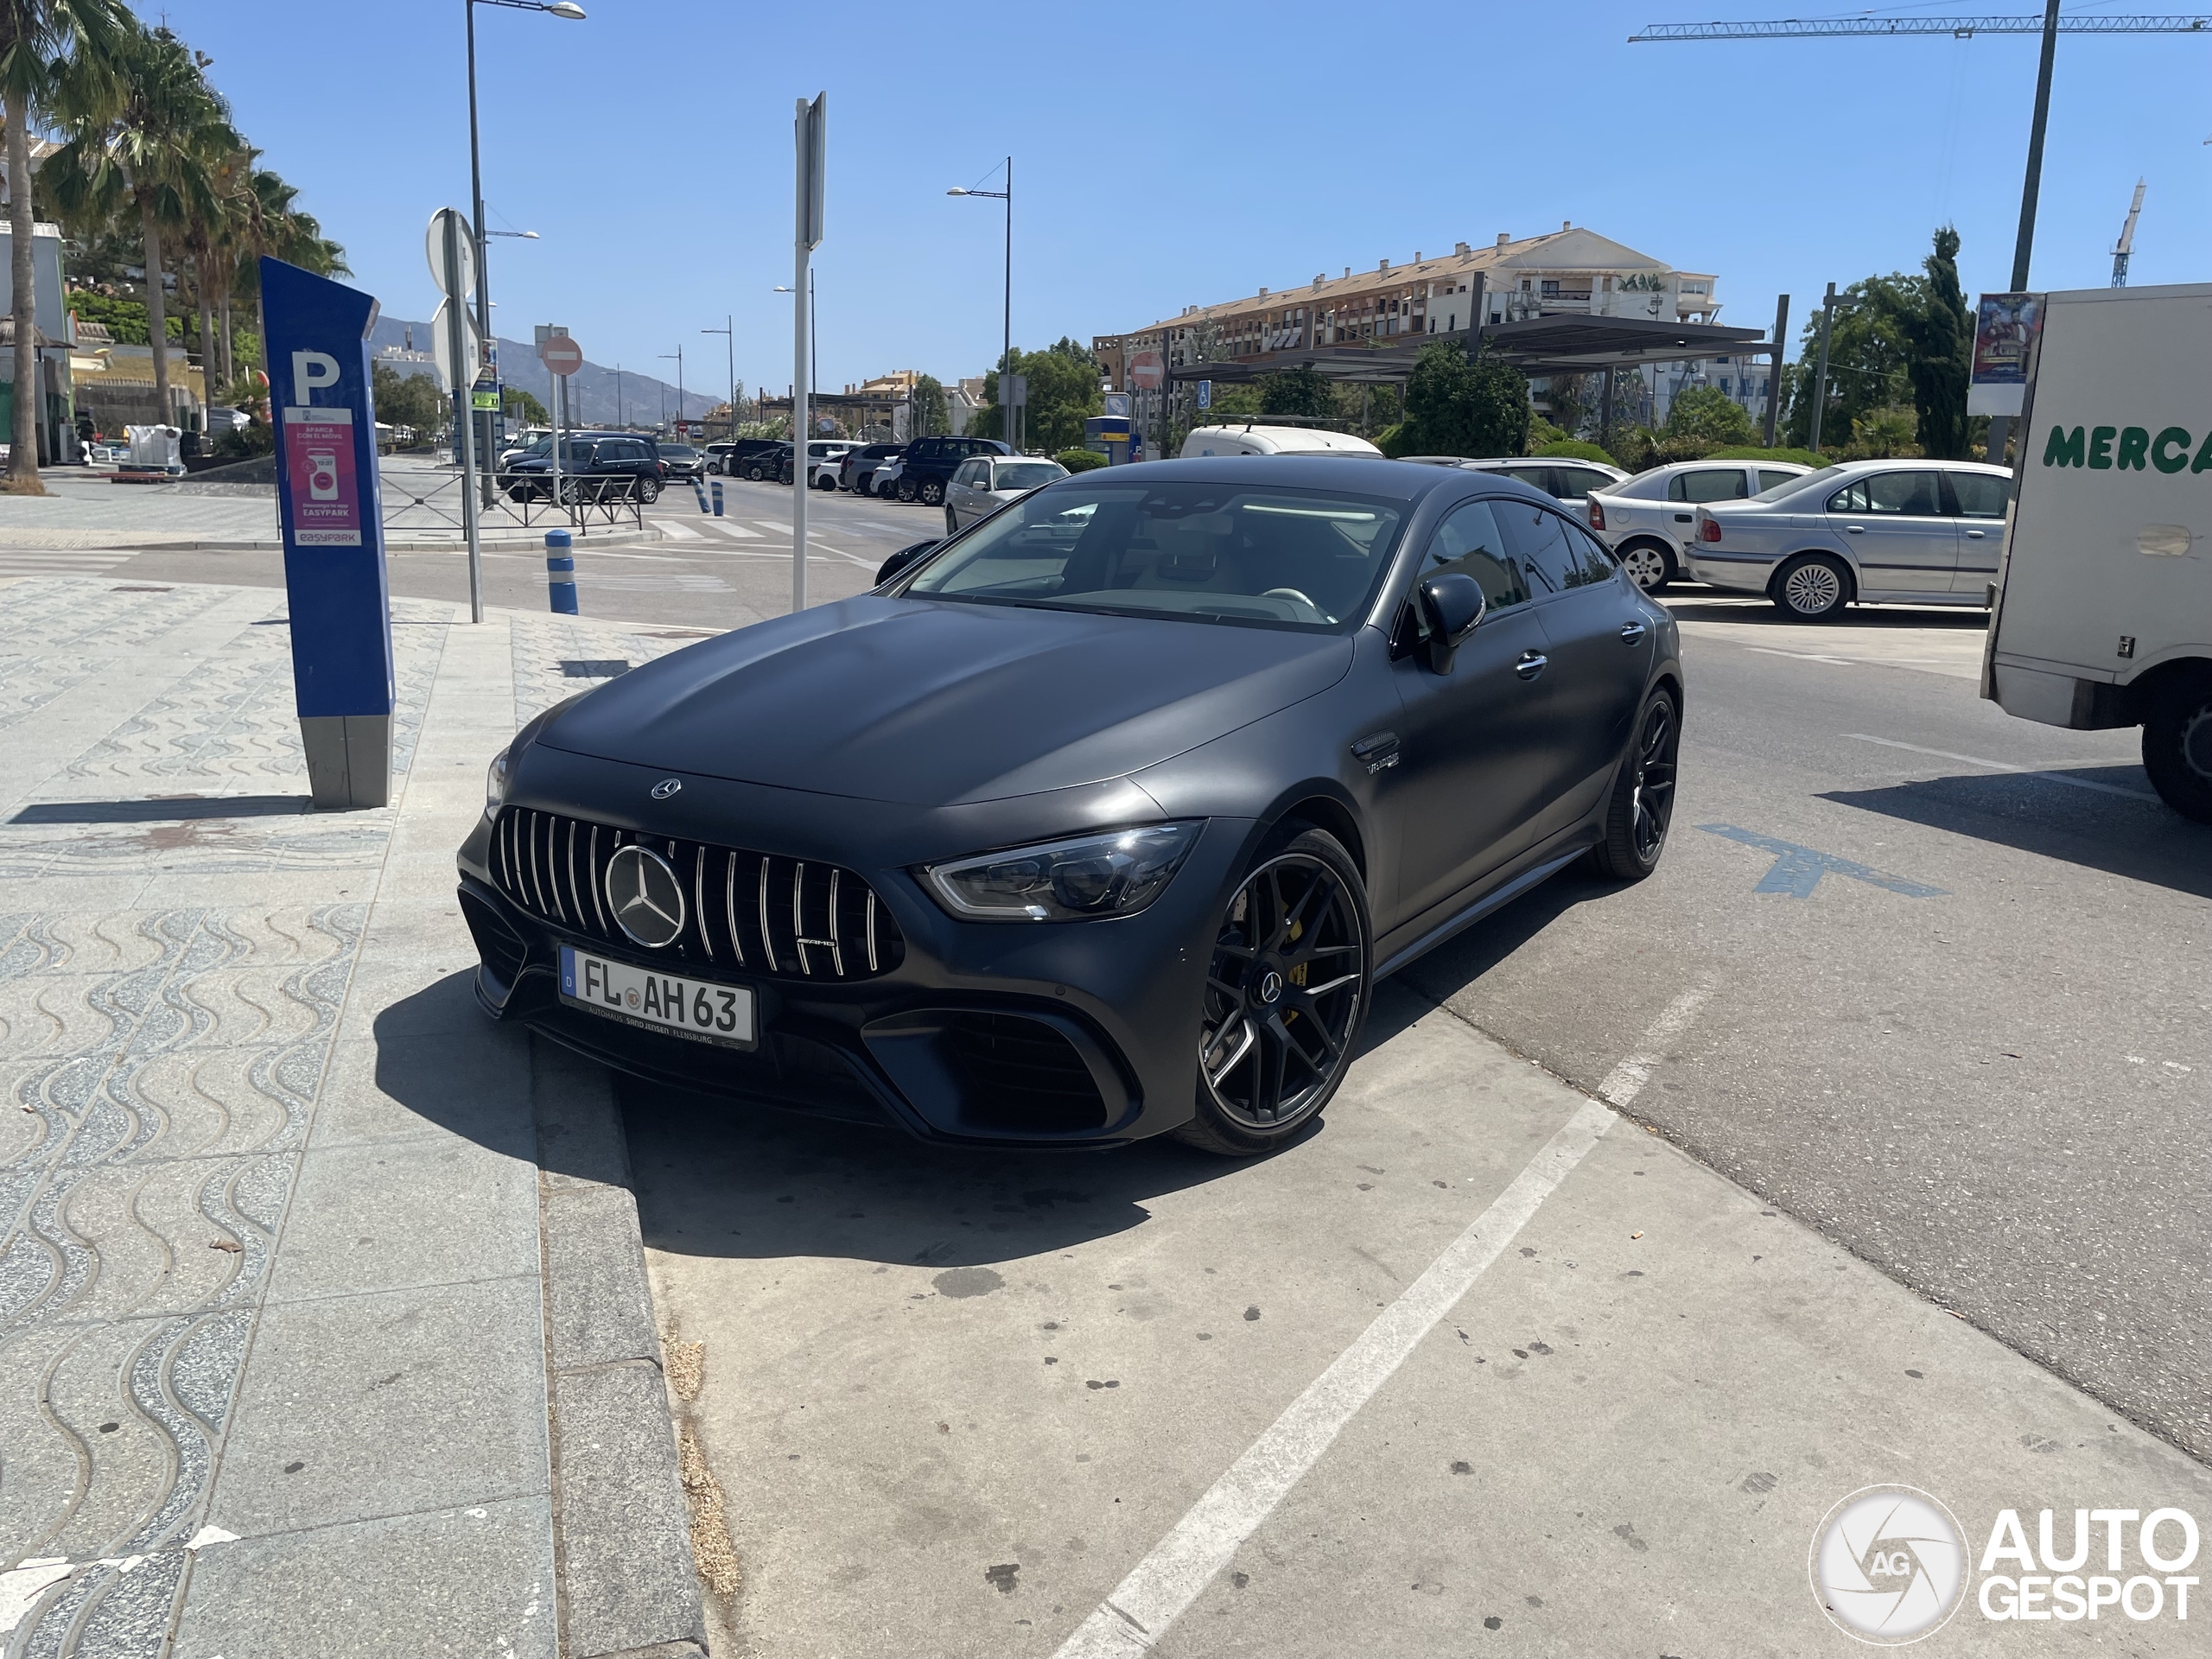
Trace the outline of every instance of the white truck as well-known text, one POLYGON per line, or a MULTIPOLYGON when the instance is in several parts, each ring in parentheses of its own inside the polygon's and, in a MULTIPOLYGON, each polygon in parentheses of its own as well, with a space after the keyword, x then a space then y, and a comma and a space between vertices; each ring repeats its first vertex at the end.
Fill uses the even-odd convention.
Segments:
POLYGON ((2144 766, 2163 799, 2186 817, 2212 824, 2212 284, 2055 292, 2044 297, 2039 336, 2031 348, 2009 523, 1984 662, 1981 694, 2018 717, 2076 730, 2141 726, 2144 766))

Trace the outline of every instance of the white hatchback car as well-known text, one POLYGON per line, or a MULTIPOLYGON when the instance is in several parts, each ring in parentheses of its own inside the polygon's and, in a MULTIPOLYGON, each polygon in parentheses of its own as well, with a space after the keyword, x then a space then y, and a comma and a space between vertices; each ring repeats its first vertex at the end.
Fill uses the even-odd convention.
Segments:
POLYGON ((969 457, 955 469, 946 488, 944 509, 947 534, 955 533, 1034 489, 1071 474, 1059 462, 1045 458, 984 454, 969 457))
POLYGON ((1616 486, 1590 492, 1585 509, 1589 527, 1613 550, 1634 581, 1647 592, 1657 592, 1686 572, 1687 543, 1694 532, 1696 506, 1709 502, 1744 499, 1811 472, 1813 468, 1788 461, 1698 461, 1656 467, 1616 486))
POLYGON ((1630 477, 1625 471, 1606 464, 1574 458, 1539 457, 1486 459, 1417 456, 1406 459, 1455 466, 1466 469, 1497 473, 1516 479, 1567 503, 1578 505, 1592 491, 1611 489, 1630 477))
POLYGON ((1850 602, 1894 602, 1962 607, 1986 607, 1999 562, 2012 480, 2009 469, 1963 461, 1887 460, 1845 463, 1794 478, 1745 501, 1711 503, 1696 508, 1689 555, 1690 575, 1716 587, 1767 594, 1787 616, 1800 622, 1833 620, 1850 602))

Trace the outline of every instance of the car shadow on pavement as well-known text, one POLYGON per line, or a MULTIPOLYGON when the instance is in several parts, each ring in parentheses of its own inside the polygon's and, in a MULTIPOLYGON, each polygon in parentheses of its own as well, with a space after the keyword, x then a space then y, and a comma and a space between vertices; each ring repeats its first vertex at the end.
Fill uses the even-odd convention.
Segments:
POLYGON ((2139 766, 2052 769, 2050 774, 1955 775, 1871 789, 1822 792, 1818 798, 2212 899, 2212 829, 2192 823, 2148 796, 2149 786, 2139 766), (2095 787, 2080 789, 2058 781, 2062 778, 2095 787))
POLYGON ((1963 633, 1986 633, 1990 613, 1980 608, 1895 606, 1853 606, 1827 622, 1812 623, 1783 615, 1768 599, 1752 596, 1732 597, 1669 589, 1663 598, 1665 606, 1679 621, 1726 622, 1741 626, 1803 628, 1813 626, 1840 630, 1940 629, 1963 633))
MULTIPOLYGON (((1432 1006, 1442 1005, 1503 963, 1568 912, 1583 904, 1615 896, 1622 891, 1620 884, 1588 873, 1586 865, 1577 863, 1414 962, 1394 977, 1432 1006)), ((1376 1041, 1375 1024, 1370 1019, 1367 1041, 1376 1041)), ((1377 1013, 1382 1012, 1382 998, 1377 997, 1377 1013)))

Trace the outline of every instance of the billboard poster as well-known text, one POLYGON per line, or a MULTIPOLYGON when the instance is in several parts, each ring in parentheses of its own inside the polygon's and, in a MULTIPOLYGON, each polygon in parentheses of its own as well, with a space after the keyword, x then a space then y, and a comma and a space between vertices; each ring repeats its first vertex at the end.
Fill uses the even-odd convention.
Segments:
POLYGON ((299 546, 362 546, 362 516, 350 409, 340 407, 286 407, 283 410, 286 483, 295 541, 299 546))
POLYGON ((1980 295, 1978 305, 1968 404, 1969 415, 2017 416, 2022 411, 2029 357, 2041 322, 2041 296, 2030 292, 1980 295))

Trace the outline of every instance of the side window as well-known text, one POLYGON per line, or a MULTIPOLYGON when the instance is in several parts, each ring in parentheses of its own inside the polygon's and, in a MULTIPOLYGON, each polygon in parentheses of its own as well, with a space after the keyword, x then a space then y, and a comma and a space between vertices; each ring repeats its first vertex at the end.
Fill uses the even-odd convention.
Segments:
POLYGON ((1770 469, 1760 469, 1758 474, 1758 487, 1762 493, 1779 486, 1791 481, 1803 474, 1770 469))
POLYGON ((1442 571, 1457 571, 1471 576, 1483 589, 1487 607, 1494 611, 1525 604, 1530 600, 1529 587, 1520 563, 1509 553, 1493 509, 1514 504, 1479 500, 1465 503, 1452 511, 1438 528, 1418 569, 1417 581, 1442 571))
POLYGON ((1503 469, 1507 476, 1557 498, 1560 487, 1555 469, 1550 467, 1529 465, 1503 469))
POLYGON ((1596 538, 1580 526, 1570 523, 1565 528, 1570 547, 1577 556, 1581 585, 1595 585, 1611 582, 1617 565, 1612 556, 1596 538))
POLYGON ((1567 524, 1555 512, 1522 502, 1500 499, 1493 503, 1504 533, 1508 550, 1532 576, 1537 594, 1561 593, 1582 582, 1579 558, 1567 540, 1567 524))
POLYGON ((1556 476, 1554 491, 1560 499, 1580 500, 1593 491, 1602 491, 1615 482, 1609 475, 1590 468, 1562 467, 1554 469, 1556 476))
POLYGON ((982 463, 971 459, 963 462, 955 474, 954 481, 964 486, 979 486, 982 485, 982 463))
POLYGON ((1685 503, 1692 499, 1688 493, 1688 480, 1692 474, 1682 474, 1675 475, 1668 483, 1666 499, 1674 502, 1685 503))
POLYGON ((1827 511, 1834 513, 1853 513, 1869 512, 1867 480, 1862 479, 1834 492, 1827 501, 1827 511))
POLYGON ((1965 518, 1980 519, 2002 519, 2005 515, 2008 494, 2007 480, 1999 476, 1975 473, 1953 472, 1947 474, 1957 498, 1961 514, 1965 518))
POLYGON ((1680 480, 1685 486, 1685 494, 1679 499, 1693 504, 1744 498, 1746 494, 1743 470, 1736 467, 1715 468, 1684 474, 1680 480))
POLYGON ((1938 477, 1932 470, 1875 474, 1866 480, 1868 512, 1875 514, 1909 516, 1943 516, 1938 477))

